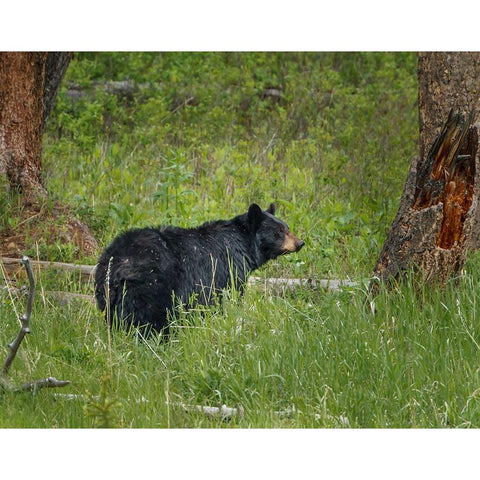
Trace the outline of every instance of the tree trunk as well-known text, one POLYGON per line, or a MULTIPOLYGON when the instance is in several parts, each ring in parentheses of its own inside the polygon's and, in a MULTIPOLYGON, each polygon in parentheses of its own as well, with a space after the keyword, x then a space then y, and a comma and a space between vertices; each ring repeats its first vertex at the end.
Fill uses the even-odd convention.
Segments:
POLYGON ((32 238, 41 245, 53 240, 74 244, 79 256, 89 255, 97 251, 98 245, 89 228, 77 219, 68 208, 56 203, 48 209, 42 207, 48 195, 42 181, 42 168, 41 161, 43 132, 46 120, 53 107, 60 84, 72 56, 71 52, 0 52, 0 175, 6 175, 11 189, 21 193, 22 208, 19 213, 20 220, 17 225, 7 227, 0 232, 0 255, 23 255, 25 249, 31 247, 32 238), (58 217, 66 218, 59 224, 58 217))
POLYGON ((417 268, 426 281, 444 284, 447 279, 457 273, 463 267, 468 244, 472 235, 476 234, 475 216, 478 203, 479 174, 480 174, 478 151, 478 127, 472 124, 472 114, 466 119, 462 114, 451 112, 444 126, 424 160, 413 159, 397 214, 387 238, 374 271, 374 277, 383 281, 400 278, 411 268, 417 268))
POLYGON ((2 52, 0 56, 0 163, 3 167, 7 176, 11 188, 21 192, 26 203, 35 203, 40 199, 46 197, 46 191, 42 184, 41 167, 42 134, 43 128, 43 96, 47 53, 37 52, 2 52))
POLYGON ((41 155, 42 151, 42 136, 45 123, 53 107, 60 84, 72 56, 72 52, 2 52, 0 56, 0 173, 6 173, 11 189, 20 191, 25 204, 35 203, 45 198, 46 193, 42 180, 41 155))
POLYGON ((443 121, 447 118, 449 111, 453 109, 462 113, 472 112, 476 120, 480 119, 480 52, 429 52, 419 54, 418 62, 419 102, 419 131, 420 135, 419 150, 420 158, 425 158, 428 151, 438 133, 443 121))
POLYGON ((477 85, 480 74, 480 53, 458 52, 454 53, 436 52, 419 54, 418 64, 419 102, 419 128, 420 132, 419 151, 420 156, 412 161, 398 211, 374 270, 374 277, 383 281, 400 277, 412 267, 417 268, 425 279, 443 284, 450 277, 458 273, 463 266, 468 249, 478 247, 480 228, 480 208, 477 208, 480 190, 480 173, 478 143, 479 125, 473 123, 480 118, 480 90, 477 85), (441 126, 450 110, 448 118, 442 130, 441 126))
POLYGON ((463 267, 467 250, 480 246, 480 208, 477 208, 480 189, 480 173, 478 144, 479 124, 474 123, 480 119, 480 52, 434 52, 419 54, 418 65, 419 97, 419 157, 412 160, 398 211, 387 238, 374 271, 374 277, 384 280, 399 277, 412 267, 418 268, 425 279, 443 283, 463 267), (442 130, 441 125, 449 115, 442 130))
POLYGON ((43 106, 43 126, 45 126, 46 121, 50 114, 55 104, 56 97, 62 80, 69 64, 73 56, 73 52, 49 52, 47 58, 45 77, 44 97, 43 106))

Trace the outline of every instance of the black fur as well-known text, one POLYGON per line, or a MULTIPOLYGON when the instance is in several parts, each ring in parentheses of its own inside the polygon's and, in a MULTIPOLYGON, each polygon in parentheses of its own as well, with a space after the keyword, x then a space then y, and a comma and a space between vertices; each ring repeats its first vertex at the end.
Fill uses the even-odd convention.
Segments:
POLYGON ((232 279, 240 290, 249 273, 279 255, 300 250, 304 243, 292 234, 285 223, 275 217, 275 208, 272 203, 267 211, 262 211, 258 205, 252 204, 247 212, 232 219, 208 222, 196 228, 186 229, 175 227, 146 228, 127 231, 116 238, 105 250, 101 256, 95 274, 95 293, 98 307, 106 312, 107 321, 111 326, 115 319, 125 327, 144 327, 146 334, 152 328, 158 332, 168 333, 168 314, 174 306, 174 297, 187 306, 193 297, 197 303, 205 305, 212 303, 214 297, 224 289, 230 288, 232 279), (105 288, 108 277, 109 289, 105 288))

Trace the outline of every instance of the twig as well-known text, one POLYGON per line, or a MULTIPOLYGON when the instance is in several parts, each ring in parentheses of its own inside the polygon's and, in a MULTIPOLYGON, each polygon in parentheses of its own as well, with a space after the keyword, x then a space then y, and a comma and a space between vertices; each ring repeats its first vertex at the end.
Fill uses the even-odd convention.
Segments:
POLYGON ((30 333, 30 318, 33 305, 33 300, 35 292, 35 282, 30 262, 28 257, 24 256, 20 262, 25 266, 29 280, 29 290, 26 313, 20 316, 21 328, 15 340, 8 345, 10 351, 4 364, 1 371, 1 377, 3 382, 6 382, 9 369, 17 353, 18 349, 26 334, 30 333))
POLYGON ((26 334, 30 333, 30 321, 35 291, 35 280, 30 260, 27 256, 23 256, 21 263, 26 269, 29 281, 29 288, 26 311, 19 319, 21 324, 20 330, 16 338, 8 346, 10 351, 2 367, 0 374, 0 386, 7 390, 14 391, 30 391, 37 392, 39 389, 47 387, 62 387, 69 384, 69 381, 60 381, 53 377, 50 377, 32 382, 27 383, 19 387, 12 387, 8 381, 8 372, 16 356, 18 350, 26 334))

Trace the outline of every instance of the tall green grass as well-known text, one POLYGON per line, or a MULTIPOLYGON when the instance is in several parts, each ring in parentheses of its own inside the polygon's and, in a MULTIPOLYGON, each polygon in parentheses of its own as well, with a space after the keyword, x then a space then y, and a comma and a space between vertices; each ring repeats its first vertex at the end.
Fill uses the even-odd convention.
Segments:
MULTIPOLYGON (((339 293, 303 289, 275 296, 250 287, 243 298, 227 301, 222 308, 209 309, 202 314, 191 312, 174 327, 175 335, 169 344, 151 340, 145 343, 121 331, 108 332, 102 318, 93 305, 83 302, 61 305, 47 294, 37 295, 32 321, 32 332, 22 347, 11 371, 11 380, 16 384, 49 376, 71 380, 71 385, 61 390, 41 390, 38 394, 5 392, 0 395, 0 424, 4 427, 143 427, 299 428, 394 427, 476 427, 480 425, 479 373, 478 266, 472 265, 472 270, 456 285, 452 283, 444 290, 420 288, 412 280, 389 291, 382 290, 375 299, 375 314, 371 309, 368 295, 363 287, 339 293), (229 420, 213 419, 199 412, 184 411, 182 405, 196 405, 241 407, 244 413, 229 420), (76 398, 70 399, 59 394, 76 394, 76 398)), ((10 301, 3 295, 0 312, 6 326, 1 332, 0 341, 4 346, 16 334, 15 310, 22 312, 22 301, 10 301)))

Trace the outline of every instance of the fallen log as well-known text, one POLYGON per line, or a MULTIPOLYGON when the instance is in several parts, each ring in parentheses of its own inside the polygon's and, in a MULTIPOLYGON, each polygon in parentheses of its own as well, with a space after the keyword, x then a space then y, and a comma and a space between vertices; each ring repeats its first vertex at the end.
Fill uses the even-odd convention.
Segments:
MULTIPOLYGON (((320 288, 334 292, 338 292, 344 289, 359 287, 362 283, 353 280, 337 279, 317 279, 277 278, 265 278, 254 276, 250 276, 247 283, 248 285, 257 286, 261 286, 275 291, 289 289, 293 289, 297 287, 303 287, 313 289, 320 288)), ((59 262, 37 261, 31 260, 32 267, 37 270, 53 269, 67 273, 71 273, 78 274, 81 281, 87 283, 93 283, 95 270, 95 266, 91 265, 77 265, 59 262)), ((21 269, 20 259, 2 257, 0 260, 4 268, 7 275, 12 277, 17 275, 21 269)))

